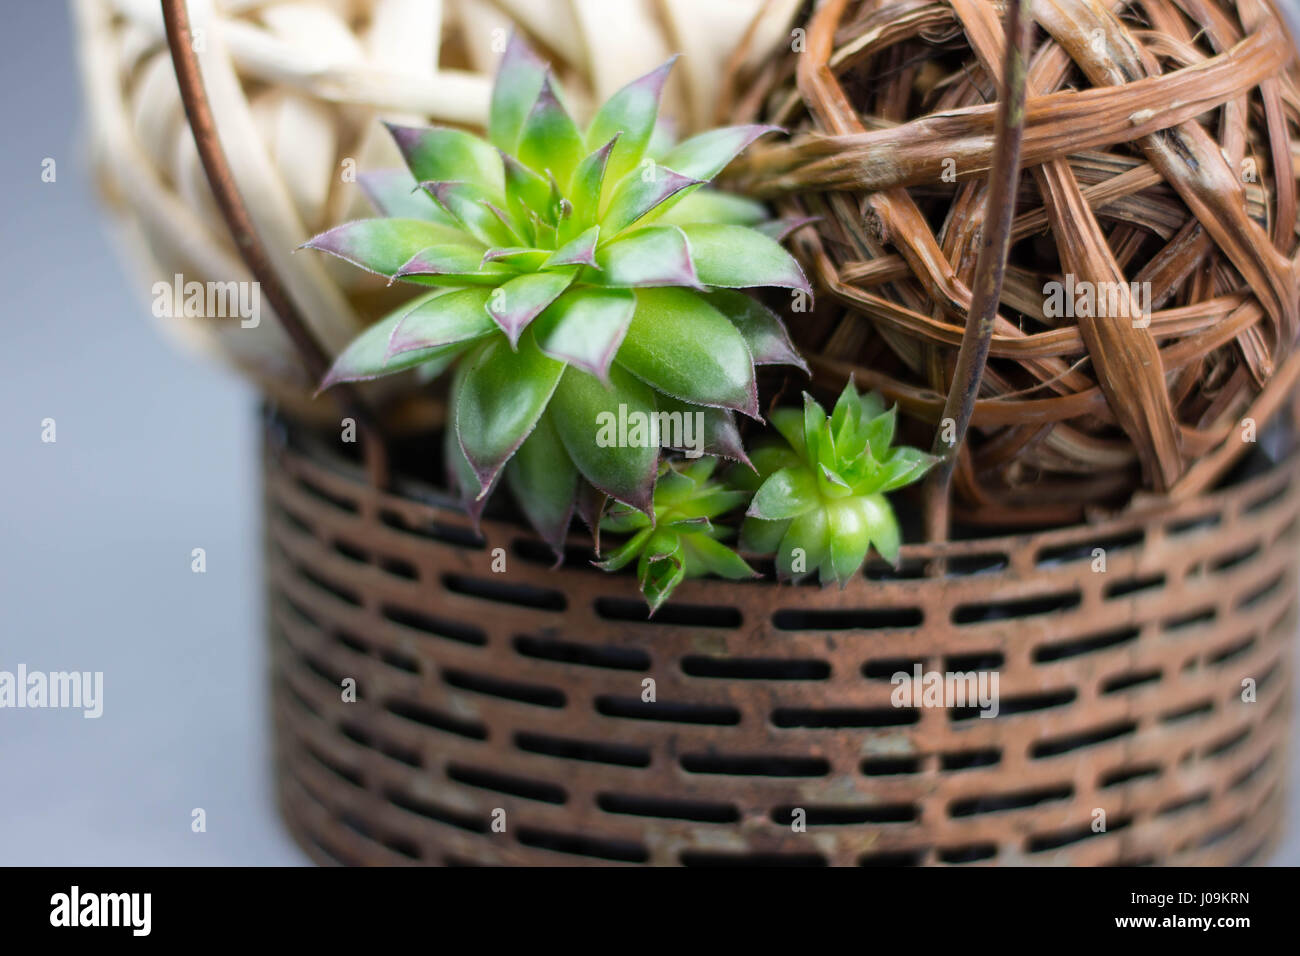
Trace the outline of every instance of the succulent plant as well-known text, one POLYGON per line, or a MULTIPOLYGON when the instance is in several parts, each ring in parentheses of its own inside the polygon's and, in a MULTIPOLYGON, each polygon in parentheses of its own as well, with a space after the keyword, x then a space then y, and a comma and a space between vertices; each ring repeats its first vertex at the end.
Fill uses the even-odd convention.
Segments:
POLYGON ((803 410, 782 407, 772 412, 769 420, 786 442, 757 448, 751 456, 758 476, 747 478, 743 469, 735 469, 734 483, 757 485, 742 532, 741 545, 756 553, 775 553, 778 573, 782 578, 797 579, 818 570, 823 584, 837 580, 842 588, 864 563, 871 546, 890 564, 897 564, 901 531, 885 494, 919 480, 937 460, 930 455, 908 446, 890 447, 894 437, 896 409, 887 409, 875 393, 859 393, 851 380, 840 396, 829 418, 820 404, 805 393, 803 410))
POLYGON ((729 127, 701 133, 654 157, 660 95, 672 61, 629 84, 602 105, 584 131, 575 123, 548 67, 516 37, 506 51, 491 95, 489 141, 457 129, 389 126, 410 171, 368 175, 362 183, 383 217, 346 223, 304 243, 387 277, 432 288, 368 329, 339 356, 321 388, 419 367, 427 379, 454 367, 446 457, 475 518, 503 473, 528 519, 558 553, 576 504, 588 486, 648 515, 660 459, 659 443, 603 445, 595 440, 602 415, 692 412, 702 415, 706 453, 744 458, 733 411, 758 418, 755 364, 802 364, 776 315, 737 289, 762 286, 809 290, 804 274, 779 242, 782 223, 762 223, 764 209, 752 201, 702 188, 769 126, 729 127))
POLYGON ((702 457, 689 462, 663 461, 654 491, 652 517, 625 504, 615 503, 601 522, 601 530, 630 536, 597 565, 608 571, 620 570, 635 561, 640 588, 653 615, 685 578, 712 575, 733 579, 753 578, 758 574, 736 552, 718 540, 734 533, 734 529, 712 523, 714 519, 743 505, 749 498, 749 493, 711 479, 718 462, 715 457, 702 457))

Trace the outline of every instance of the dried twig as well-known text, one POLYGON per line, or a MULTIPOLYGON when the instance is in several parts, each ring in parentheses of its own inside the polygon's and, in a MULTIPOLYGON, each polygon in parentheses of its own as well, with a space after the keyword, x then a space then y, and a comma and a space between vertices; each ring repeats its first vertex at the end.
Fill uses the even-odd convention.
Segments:
POLYGON ((969 425, 987 361, 1009 253, 1020 168, 1020 157, 1025 118, 1027 56, 1032 25, 1028 0, 1007 3, 1001 93, 997 106, 993 159, 986 196, 985 226, 977 260, 971 306, 941 422, 934 439, 933 452, 941 458, 926 482, 928 537, 930 541, 946 541, 949 521, 948 496, 953 470, 969 425))

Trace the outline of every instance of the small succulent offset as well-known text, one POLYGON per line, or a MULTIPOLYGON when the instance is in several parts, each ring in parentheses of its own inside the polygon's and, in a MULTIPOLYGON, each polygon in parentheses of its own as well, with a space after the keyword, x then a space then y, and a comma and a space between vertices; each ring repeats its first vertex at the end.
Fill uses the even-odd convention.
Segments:
POLYGON ((897 409, 886 409, 876 393, 859 393, 851 380, 840 396, 829 418, 820 404, 804 393, 804 409, 779 408, 769 418, 786 443, 756 449, 752 457, 762 481, 754 494, 742 532, 741 546, 757 553, 775 553, 779 577, 796 580, 818 569, 822 584, 837 581, 842 587, 862 566, 872 545, 886 561, 896 565, 900 546, 900 528, 885 494, 921 479, 937 459, 911 446, 892 447, 897 409))
POLYGON ((339 356, 322 387, 420 367, 426 380, 454 366, 447 454, 450 470, 475 518, 503 473, 525 516, 558 553, 579 500, 606 495, 648 515, 660 459, 659 443, 604 448, 595 440, 602 415, 654 418, 659 412, 703 415, 705 453, 744 459, 733 411, 758 418, 755 364, 802 364, 776 315, 737 289, 764 286, 810 290, 800 267, 779 243, 786 224, 766 221, 758 203, 702 188, 769 126, 729 127, 694 136, 659 155, 659 101, 672 61, 614 93, 583 131, 572 119, 550 69, 515 37, 503 57, 490 103, 489 142, 459 129, 389 126, 410 171, 369 175, 362 183, 384 217, 342 224, 305 243, 379 274, 432 288, 367 330, 339 356))
POLYGON ((653 497, 653 523, 647 515, 624 504, 614 504, 601 523, 602 530, 631 536, 597 565, 612 572, 635 562, 640 587, 653 615, 685 578, 713 575, 733 579, 755 578, 757 574, 738 554, 719 540, 734 531, 712 520, 745 504, 750 494, 711 479, 718 459, 704 456, 691 462, 663 461, 653 497))

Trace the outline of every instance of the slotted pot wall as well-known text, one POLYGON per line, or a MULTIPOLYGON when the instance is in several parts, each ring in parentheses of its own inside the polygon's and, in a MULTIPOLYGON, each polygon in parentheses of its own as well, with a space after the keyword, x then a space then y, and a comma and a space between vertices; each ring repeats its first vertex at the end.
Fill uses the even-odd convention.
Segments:
POLYGON ((1149 514, 1043 533, 906 547, 900 573, 872 570, 845 589, 689 580, 652 623, 630 575, 609 575, 574 561, 554 570, 546 550, 521 527, 488 519, 479 542, 466 518, 432 489, 397 479, 398 492, 376 491, 358 466, 302 433, 274 425, 264 441, 268 603, 278 791, 283 814, 296 838, 317 862, 353 864, 1070 864, 1160 863, 1220 865, 1262 861, 1280 829, 1297 582, 1297 484, 1292 461, 1227 489, 1149 514), (1000 716, 981 719, 968 710, 893 707, 890 677, 919 663, 924 671, 997 671, 1000 716), (491 570, 497 548, 504 549, 506 573, 491 570), (357 701, 344 701, 345 679, 356 681, 357 701), (646 679, 654 680, 655 703, 642 701, 646 679), (794 808, 803 810, 806 828, 792 826, 794 808))

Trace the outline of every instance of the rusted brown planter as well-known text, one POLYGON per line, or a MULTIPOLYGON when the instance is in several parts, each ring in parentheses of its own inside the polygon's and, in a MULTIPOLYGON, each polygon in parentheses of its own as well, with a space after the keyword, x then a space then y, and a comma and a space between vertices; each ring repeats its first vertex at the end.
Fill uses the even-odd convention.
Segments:
POLYGON ((817 864, 1238 864, 1263 860, 1280 828, 1297 581, 1297 484, 1294 460, 1177 507, 1046 533, 907 547, 902 573, 873 572, 845 590, 689 581, 655 622, 647 622, 633 581, 572 563, 558 570, 523 528, 487 520, 479 543, 465 517, 430 488, 396 483, 397 492, 376 492, 359 467, 310 438, 271 431, 264 461, 277 778, 282 811, 297 840, 319 862, 358 864, 812 863, 817 864), (893 708, 889 677, 920 662, 925 670, 997 670, 1001 715, 987 720, 965 710, 893 708), (340 684, 356 679, 360 699, 344 703, 340 684), (806 833, 791 827, 791 808, 806 810, 806 833), (506 552, 507 573, 491 570, 495 548, 506 552), (641 700, 645 679, 655 681, 656 703, 641 700), (1106 571, 1093 572, 1095 548, 1105 549, 1106 571), (1242 701, 1246 679, 1254 680, 1255 702, 1242 701), (1097 809, 1105 810, 1106 831, 1093 832, 1097 809))

